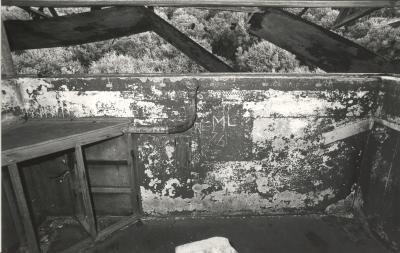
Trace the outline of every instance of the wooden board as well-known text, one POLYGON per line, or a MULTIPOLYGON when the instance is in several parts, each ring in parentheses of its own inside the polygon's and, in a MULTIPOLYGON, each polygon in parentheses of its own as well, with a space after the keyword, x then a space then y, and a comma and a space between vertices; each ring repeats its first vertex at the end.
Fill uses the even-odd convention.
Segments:
POLYGON ((32 220, 27 201, 25 195, 19 171, 17 164, 12 164, 8 166, 8 170, 10 175, 11 182, 15 195, 18 208, 21 215, 22 222, 24 227, 24 231, 26 236, 28 245, 30 252, 35 253, 39 253, 40 249, 38 240, 36 232, 32 222, 32 220))
POLYGON ((2 134, 2 165, 6 165, 14 162, 18 162, 45 155, 72 148, 74 148, 77 141, 83 145, 110 138, 116 136, 122 135, 122 129, 129 123, 120 121, 63 121, 49 120, 47 121, 30 121, 8 129, 3 129, 2 134))
POLYGON ((290 13, 277 9, 269 9, 262 13, 255 13, 249 21, 251 25, 249 32, 254 35, 267 40, 276 45, 294 54, 300 59, 308 63, 318 67, 328 72, 369 73, 400 73, 400 66, 391 63, 386 59, 364 48, 359 45, 317 25, 302 19, 290 13))
POLYGON ((144 12, 135 7, 126 8, 117 7, 113 8, 108 8, 96 11, 38 20, 13 20, 3 21, 9 38, 11 50, 18 50, 67 46, 80 44, 110 39, 129 35, 144 32, 149 30, 149 23, 145 17, 144 12))
POLYGON ((31 6, 45 6, 62 7, 85 6, 92 6, 129 5, 134 5, 138 6, 142 5, 153 6, 260 6, 283 7, 391 7, 400 5, 399 1, 393 0, 315 0, 305 0, 301 1, 289 0, 253 0, 249 1, 237 0, 204 0, 200 1, 188 0, 71 0, 3 0, 2 5, 31 6))
POLYGON ((87 176, 84 160, 82 148, 78 143, 75 148, 76 167, 77 183, 79 188, 82 195, 83 205, 83 215, 78 215, 79 220, 88 233, 94 238, 97 236, 97 230, 96 223, 93 206, 92 199, 89 188, 89 182, 87 176))

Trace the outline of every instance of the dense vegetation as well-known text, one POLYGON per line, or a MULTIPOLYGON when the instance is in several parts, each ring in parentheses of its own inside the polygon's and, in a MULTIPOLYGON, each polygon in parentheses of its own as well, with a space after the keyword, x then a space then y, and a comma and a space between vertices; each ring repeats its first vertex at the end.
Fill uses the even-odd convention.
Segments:
MULTIPOLYGON (((203 68, 199 66, 157 35, 151 32, 100 42, 62 48, 19 51, 13 55, 18 73, 45 75, 81 73, 128 73, 161 72, 166 73, 205 72, 203 68)), ((248 34, 246 30, 249 13, 231 12, 191 8, 157 8, 155 12, 176 27, 239 71, 252 72, 308 72, 321 71, 312 66, 305 66, 292 54, 266 41, 261 40, 248 34)), ((400 17, 400 9, 382 9, 347 26, 333 31, 360 44, 394 61, 400 61, 400 29, 387 25, 389 21, 400 17)), ((302 17, 329 29, 340 11, 330 8, 308 9, 302 17)), ((3 9, 3 18, 10 19, 29 19, 28 15, 18 8, 8 7, 3 9)), ((63 9, 63 14, 75 12, 88 11, 83 9, 63 9)), ((297 13, 302 9, 288 9, 292 12, 297 13)))

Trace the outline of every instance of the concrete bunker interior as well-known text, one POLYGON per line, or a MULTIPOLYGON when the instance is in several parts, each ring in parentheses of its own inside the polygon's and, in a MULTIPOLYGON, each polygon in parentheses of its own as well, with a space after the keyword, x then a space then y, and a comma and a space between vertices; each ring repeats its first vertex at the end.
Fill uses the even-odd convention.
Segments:
MULTIPOLYGON (((35 129, 41 129, 33 139, 47 138, 60 129, 69 136, 70 125, 83 131, 117 126, 106 139, 82 146, 90 187, 99 242, 93 242, 75 217, 84 213, 79 195, 80 189, 74 184, 76 158, 74 148, 19 163, 19 168, 32 212, 33 219, 42 249, 58 252, 61 246, 68 248, 84 243, 92 252, 124 252, 134 246, 140 252, 161 252, 182 243, 210 235, 226 235, 239 252, 272 249, 280 253, 298 246, 315 253, 319 250, 352 250, 348 252, 389 252, 398 236, 399 220, 398 191, 399 187, 398 124, 400 96, 398 78, 389 76, 359 75, 328 75, 314 76, 250 74, 189 76, 131 76, 36 78, 18 78, 2 81, 8 103, 3 105, 3 110, 11 114, 25 112, 33 117, 23 124, 3 129, 3 145, 18 146, 7 134, 17 130, 20 136, 29 137, 35 129), (187 120, 191 114, 192 95, 197 96, 196 121, 188 131, 174 134, 145 133, 140 126, 152 125, 163 126, 187 120), (265 236, 271 236, 272 231, 281 231, 280 244, 260 241, 265 236), (128 228, 103 236, 102 232, 122 221, 128 228), (302 232, 303 236, 288 243, 287 233, 295 235, 302 232), (129 246, 117 246, 120 234, 129 246), (389 249, 374 241, 377 235, 389 249), (368 233, 361 221, 370 222, 368 233), (259 243, 250 246, 252 237, 259 243), (249 233, 250 238, 242 234, 241 229, 249 233), (237 239, 244 236, 247 241, 237 239)), ((13 157, 13 151, 3 155, 3 164, 13 157)), ((65 140, 61 146, 69 146, 65 140)))
POLYGON ((10 75, 2 78, 2 235, 4 252, 173 252, 178 245, 215 236, 226 236, 237 252, 398 252, 400 240, 400 77, 395 74, 315 74, 311 75, 285 74, 210 73, 197 75, 137 74, 39 77, 10 75))

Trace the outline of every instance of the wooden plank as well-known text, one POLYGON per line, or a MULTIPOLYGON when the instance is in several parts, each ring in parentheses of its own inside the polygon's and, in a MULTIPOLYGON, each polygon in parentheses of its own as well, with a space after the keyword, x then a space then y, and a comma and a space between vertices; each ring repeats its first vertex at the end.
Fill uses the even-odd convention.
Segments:
POLYGON ((152 25, 152 30, 179 50, 186 55, 191 59, 203 67, 207 70, 211 72, 235 72, 232 68, 200 45, 178 30, 173 26, 150 10, 146 8, 142 7, 138 7, 147 18, 152 25))
POLYGON ((386 24, 394 28, 399 28, 400 26, 400 18, 399 20, 391 21, 388 23, 386 24))
POLYGON ((105 6, 114 6, 118 5, 131 6, 192 6, 254 6, 277 7, 389 7, 400 6, 399 1, 393 0, 311 0, 304 0, 300 1, 292 0, 253 0, 249 1, 237 0, 203 0, 199 1, 187 0, 3 0, 1 5, 32 6, 41 6, 48 7, 46 6, 59 7, 76 7, 105 6))
POLYGON ((101 241, 105 239, 113 233, 124 228, 125 227, 129 226, 139 221, 140 221, 140 215, 133 215, 128 217, 127 217, 116 223, 111 225, 104 229, 100 231, 96 239, 96 241, 101 241))
POLYGON ((384 58, 362 47, 355 43, 317 25, 302 19, 297 16, 282 10, 276 9, 268 9, 263 13, 255 13, 250 20, 250 25, 249 32, 254 35, 267 40, 276 45, 294 54, 300 59, 309 64, 315 65, 328 72, 371 73, 400 73, 400 66, 389 62, 384 58))
POLYGON ((58 13, 55 8, 51 7, 48 8, 53 17, 58 17, 59 16, 58 13))
POLYGON ((75 244, 68 248, 61 251, 59 252, 62 253, 68 253, 85 252, 83 251, 93 246, 94 244, 93 239, 89 237, 75 244))
POLYGON ((127 143, 127 155, 129 175, 130 187, 130 195, 132 210, 133 213, 136 213, 138 210, 138 201, 137 194, 138 196, 137 185, 137 178, 134 166, 133 151, 133 144, 132 137, 133 137, 131 133, 127 133, 126 135, 127 143))
POLYGON ((26 240, 23 226, 21 222, 20 215, 20 213, 16 204, 17 202, 13 193, 12 187, 10 183, 10 178, 6 176, 3 171, 2 178, 2 188, 4 192, 10 209, 10 213, 17 233, 20 244, 24 245, 26 244, 26 240))
POLYGON ((91 195, 90 193, 87 175, 85 166, 84 162, 83 153, 81 145, 76 145, 75 150, 75 154, 77 166, 77 177, 80 189, 82 193, 84 210, 85 214, 85 222, 82 223, 89 234, 94 238, 97 236, 97 230, 95 217, 94 212, 91 195))
POLYGON ((145 18, 144 13, 135 7, 115 7, 100 10, 93 12, 89 12, 38 20, 9 20, 4 22, 9 38, 11 50, 18 50, 67 46, 80 44, 110 39, 129 35, 144 32, 149 30, 149 24, 145 18))
POLYGON ((16 71, 15 70, 11 53, 8 39, 3 20, 2 22, 1 31, 1 75, 7 77, 11 77, 16 75, 16 71))
POLYGON ((144 213, 142 203, 141 193, 141 189, 140 186, 142 181, 141 179, 141 175, 140 171, 142 170, 141 164, 139 158, 139 150, 138 152, 139 139, 140 135, 138 134, 132 134, 130 140, 131 138, 131 142, 129 145, 131 148, 132 166, 135 183, 134 185, 137 199, 138 209, 139 214, 143 215, 144 213))
POLYGON ((367 119, 356 122, 348 124, 340 127, 338 127, 331 131, 322 134, 323 143, 326 145, 330 144, 337 141, 345 139, 364 132, 371 130, 373 125, 374 121, 373 119, 367 119))
POLYGON ((363 8, 359 9, 351 8, 347 8, 345 9, 341 9, 339 14, 335 21, 333 26, 330 28, 336 29, 341 27, 350 23, 379 9, 380 8, 363 8))
POLYGON ((107 139, 118 136, 123 135, 122 129, 130 123, 120 123, 113 126, 106 127, 91 131, 83 132, 79 134, 75 134, 68 136, 60 138, 56 138, 38 143, 21 147, 6 150, 2 151, 2 164, 5 165, 26 160, 45 155, 72 148, 74 148, 77 142, 81 143, 83 145, 107 139))
POLYGON ((16 163, 15 163, 8 166, 8 170, 10 175, 11 182, 15 195, 19 212, 20 212, 28 245, 30 252, 35 253, 40 253, 40 248, 37 236, 32 220, 27 201, 25 195, 18 167, 16 163))
POLYGON ((378 123, 383 125, 387 127, 392 129, 393 130, 400 132, 400 125, 394 122, 392 122, 379 118, 375 118, 375 123, 378 123))

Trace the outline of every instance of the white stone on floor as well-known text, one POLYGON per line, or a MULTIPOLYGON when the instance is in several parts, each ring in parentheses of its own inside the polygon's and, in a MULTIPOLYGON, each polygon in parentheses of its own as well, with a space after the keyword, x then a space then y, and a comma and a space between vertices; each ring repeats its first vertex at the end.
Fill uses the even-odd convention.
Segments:
POLYGON ((238 253, 230 244, 228 239, 223 237, 213 237, 208 239, 207 239, 189 243, 182 245, 176 247, 175 250, 176 253, 238 253))

